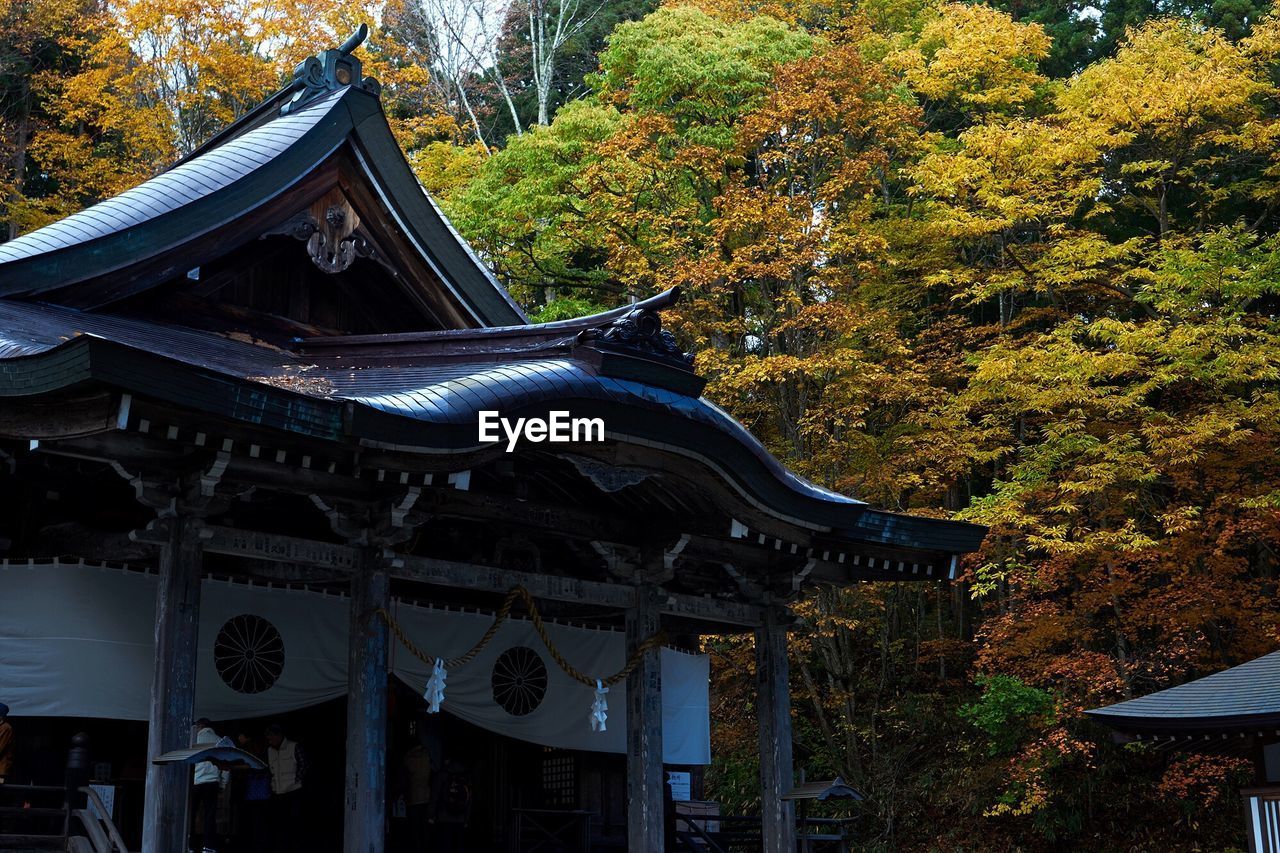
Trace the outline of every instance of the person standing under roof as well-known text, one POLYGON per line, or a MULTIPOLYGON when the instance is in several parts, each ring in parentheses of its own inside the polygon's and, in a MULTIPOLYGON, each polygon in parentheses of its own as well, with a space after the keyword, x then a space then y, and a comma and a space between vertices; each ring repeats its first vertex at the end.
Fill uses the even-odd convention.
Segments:
MULTIPOLYGON (((271 797, 271 773, 265 767, 259 770, 245 767, 237 770, 233 775, 238 783, 235 787, 238 794, 238 850, 244 853, 266 853, 270 848, 268 811, 271 797)), ((258 758, 263 760, 267 753, 266 744, 254 739, 247 731, 241 731, 236 738, 238 748, 258 758)))
POLYGON ((9 707, 0 701, 0 785, 5 784, 6 779, 12 771, 14 757, 16 750, 16 740, 12 724, 8 722, 9 707))
MULTIPOLYGON (((201 827, 200 839, 204 853, 217 853, 217 814, 219 794, 222 786, 222 773, 214 763, 207 761, 196 764, 194 772, 193 802, 200 813, 201 827)), ((207 718, 200 718, 194 725, 195 733, 194 746, 214 746, 219 744, 220 738, 207 718)), ((195 843, 193 839, 191 848, 195 850, 195 843)))
POLYGON ((304 750, 300 745, 286 737, 282 726, 276 722, 267 727, 266 737, 268 745, 268 765, 271 772, 271 813, 276 850, 290 853, 305 850, 303 820, 303 789, 306 773, 306 763, 304 750))

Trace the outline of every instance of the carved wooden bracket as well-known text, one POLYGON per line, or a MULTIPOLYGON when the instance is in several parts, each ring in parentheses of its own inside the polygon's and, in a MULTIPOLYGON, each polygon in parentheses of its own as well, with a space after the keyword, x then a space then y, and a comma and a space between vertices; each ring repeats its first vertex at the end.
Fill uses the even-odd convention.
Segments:
POLYGON ((638 468, 621 466, 616 464, 599 461, 590 457, 566 453, 559 456, 570 461, 580 473, 587 478, 598 488, 607 493, 617 492, 629 486, 636 485, 653 476, 653 472, 638 468))
POLYGON ((742 597, 753 603, 761 603, 768 600, 768 594, 762 583, 750 579, 732 563, 724 562, 721 565, 725 572, 737 586, 742 597))
POLYGON ((611 576, 635 583, 662 584, 674 578, 676 560, 680 557, 689 540, 688 536, 681 536, 671 548, 656 546, 637 548, 608 542, 592 541, 591 545, 599 557, 603 559, 606 569, 611 576))
POLYGON ((192 471, 176 477, 169 473, 129 471, 117 461, 111 461, 112 469, 133 487, 137 501, 154 511, 160 520, 180 516, 195 518, 204 518, 224 512, 235 499, 254 490, 250 488, 229 489, 222 483, 222 477, 230 461, 230 453, 219 452, 214 455, 207 468, 192 471))
POLYGON ((342 537, 352 546, 381 548, 385 550, 410 539, 418 527, 428 519, 428 515, 413 508, 421 495, 421 488, 413 487, 408 489, 398 498, 373 504, 344 501, 332 501, 315 494, 310 496, 313 504, 325 514, 334 533, 342 537))
POLYGON ((317 225, 315 230, 307 240, 308 253, 317 267, 327 273, 340 272, 350 267, 366 242, 362 237, 354 236, 354 232, 361 222, 354 209, 344 196, 331 193, 312 205, 310 213, 317 225))

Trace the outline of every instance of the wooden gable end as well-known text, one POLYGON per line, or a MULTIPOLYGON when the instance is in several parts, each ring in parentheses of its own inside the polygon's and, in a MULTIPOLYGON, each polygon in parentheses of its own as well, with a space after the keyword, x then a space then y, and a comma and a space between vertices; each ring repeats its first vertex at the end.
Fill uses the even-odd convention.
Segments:
POLYGON ((301 72, 294 82, 168 171, 118 196, 0 246, 0 298, 31 299, 82 310, 144 315, 172 322, 205 325, 219 316, 296 330, 303 336, 475 328, 521 324, 527 319, 422 189, 389 129, 375 81, 358 78, 359 62, 339 49, 320 55, 333 74, 301 72))
MULTIPOLYGON (((203 259, 186 270, 169 268, 165 279, 118 299, 111 299, 87 308, 211 330, 239 332, 262 339, 475 328, 484 324, 408 237, 350 147, 346 145, 291 190, 247 218, 252 228, 229 228, 187 245, 187 257, 203 259)), ((92 290, 81 285, 73 291, 80 299, 92 290)))

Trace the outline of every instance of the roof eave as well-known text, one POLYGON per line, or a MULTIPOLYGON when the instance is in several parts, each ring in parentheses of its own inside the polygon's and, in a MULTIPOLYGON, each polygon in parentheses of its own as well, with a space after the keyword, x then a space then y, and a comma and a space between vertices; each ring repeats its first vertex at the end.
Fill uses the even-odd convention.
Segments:
POLYGON ((1111 713, 1102 708, 1085 711, 1086 716, 1118 732, 1131 735, 1145 735, 1174 737, 1235 736, 1255 733, 1280 734, 1280 711, 1251 714, 1204 716, 1168 717, 1111 713))
MULTIPOLYGON (((426 422, 375 409, 359 401, 320 398, 228 375, 91 335, 80 335, 41 353, 0 360, 0 397, 31 397, 94 383, 210 415, 221 416, 314 439, 364 444, 422 454, 475 454, 479 449, 474 422, 426 422)), ((609 400, 574 400, 575 416, 598 417, 626 426, 609 434, 613 440, 676 452, 707 464, 761 509, 786 521, 819 530, 850 526, 867 507, 854 501, 838 502, 799 492, 784 469, 756 444, 746 444, 710 424, 696 422, 680 415, 609 400)), ((505 413, 514 417, 533 413, 531 409, 505 413)), ((539 407, 545 410, 564 403, 548 402, 539 407)))

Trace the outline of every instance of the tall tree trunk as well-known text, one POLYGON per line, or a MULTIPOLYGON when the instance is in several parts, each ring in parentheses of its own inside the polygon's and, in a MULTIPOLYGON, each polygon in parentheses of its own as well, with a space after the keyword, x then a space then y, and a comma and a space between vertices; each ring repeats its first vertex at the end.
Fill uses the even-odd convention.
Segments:
POLYGON ((493 69, 495 81, 511 115, 515 131, 518 136, 523 136, 523 128, 518 113, 508 86, 505 79, 502 74, 497 62, 494 62, 493 69))
MULTIPOLYGON (((549 101, 556 45, 549 43, 546 28, 546 0, 530 0, 528 6, 533 80, 538 109, 537 124, 545 126, 549 123, 549 101)), ((559 15, 563 15, 562 8, 559 15)))
POLYGON ((14 139, 14 151, 12 163, 12 187, 9 194, 7 233, 9 240, 18 237, 19 227, 11 212, 22 195, 25 179, 27 150, 29 141, 32 98, 30 83, 31 79, 29 74, 23 74, 22 79, 22 89, 20 97, 20 112, 16 123, 14 139))
POLYGON ((1119 598, 1115 590, 1115 569, 1113 561, 1107 559, 1106 566, 1112 610, 1116 620, 1116 640, 1115 644, 1116 664, 1116 670, 1121 679, 1123 686, 1123 694, 1126 700, 1133 698, 1132 676, 1130 667, 1127 638, 1124 632, 1124 617, 1119 598))
POLYGON ((485 147, 486 151, 490 150, 486 140, 484 138, 482 130, 477 117, 471 106, 463 85, 460 81, 458 84, 458 91, 460 99, 473 125, 475 135, 477 140, 485 147))

